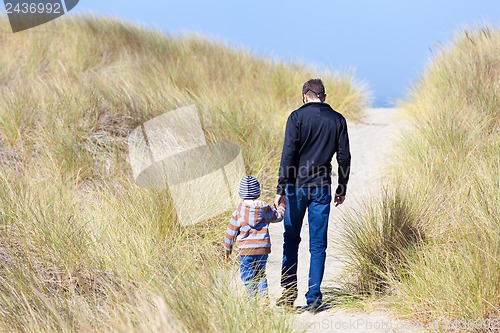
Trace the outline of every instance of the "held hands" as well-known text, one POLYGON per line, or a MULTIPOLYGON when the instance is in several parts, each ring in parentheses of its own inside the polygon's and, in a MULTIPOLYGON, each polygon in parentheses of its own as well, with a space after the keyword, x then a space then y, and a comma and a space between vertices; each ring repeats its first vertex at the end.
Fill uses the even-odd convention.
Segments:
POLYGON ((274 203, 275 208, 277 209, 280 204, 282 204, 286 205, 286 196, 284 195, 276 195, 274 203))

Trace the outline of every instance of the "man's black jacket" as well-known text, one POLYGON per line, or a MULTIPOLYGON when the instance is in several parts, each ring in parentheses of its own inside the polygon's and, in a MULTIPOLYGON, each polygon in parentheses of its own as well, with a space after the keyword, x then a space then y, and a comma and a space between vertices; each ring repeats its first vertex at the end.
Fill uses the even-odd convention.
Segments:
POLYGON ((311 102, 304 105, 291 113, 287 121, 277 189, 277 194, 284 195, 286 183, 298 186, 319 186, 331 184, 332 159, 335 152, 338 165, 338 187, 336 191, 336 195, 345 195, 349 178, 351 158, 346 120, 342 115, 334 110, 327 103, 311 102))

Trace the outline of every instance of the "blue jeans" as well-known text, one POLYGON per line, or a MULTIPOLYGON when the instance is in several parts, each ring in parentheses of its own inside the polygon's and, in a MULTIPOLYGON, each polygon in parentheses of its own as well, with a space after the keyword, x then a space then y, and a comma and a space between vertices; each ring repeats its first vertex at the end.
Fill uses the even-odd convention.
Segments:
POLYGON ((332 198, 330 185, 313 187, 296 187, 292 185, 287 185, 286 190, 286 195, 287 207, 284 220, 284 237, 281 285, 285 289, 284 294, 297 295, 297 273, 298 251, 301 239, 300 234, 306 209, 308 210, 309 232, 309 243, 310 261, 308 287, 308 291, 306 294, 307 305, 319 306, 322 301, 322 295, 320 288, 323 279, 326 255, 328 223, 330 210, 330 205, 332 198))
POLYGON ((245 285, 247 292, 249 296, 253 297, 257 296, 257 292, 261 296, 268 296, 268 287, 266 275, 265 270, 268 257, 268 254, 264 254, 262 255, 254 255, 240 256, 240 263, 241 261, 240 270, 241 278, 245 285))

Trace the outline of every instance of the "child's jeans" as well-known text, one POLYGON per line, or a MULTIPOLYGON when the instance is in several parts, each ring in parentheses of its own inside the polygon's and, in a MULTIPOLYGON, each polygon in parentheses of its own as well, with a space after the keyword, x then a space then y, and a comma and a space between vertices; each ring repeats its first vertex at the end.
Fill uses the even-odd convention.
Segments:
POLYGON ((261 296, 267 297, 268 293, 268 289, 267 280, 265 272, 266 264, 268 258, 268 254, 261 255, 254 255, 240 256, 240 261, 241 263, 240 268, 241 278, 245 285, 247 292, 249 296, 253 297, 257 296, 257 292, 261 296))

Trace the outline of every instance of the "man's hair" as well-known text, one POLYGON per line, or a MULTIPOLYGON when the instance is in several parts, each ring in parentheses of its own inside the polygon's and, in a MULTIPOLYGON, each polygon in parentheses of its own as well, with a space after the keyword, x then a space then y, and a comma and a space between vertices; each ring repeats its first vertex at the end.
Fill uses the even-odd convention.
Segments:
POLYGON ((325 89, 323 83, 321 79, 311 79, 304 83, 302 90, 302 94, 307 96, 310 98, 318 98, 322 101, 324 101, 325 95, 325 89))

